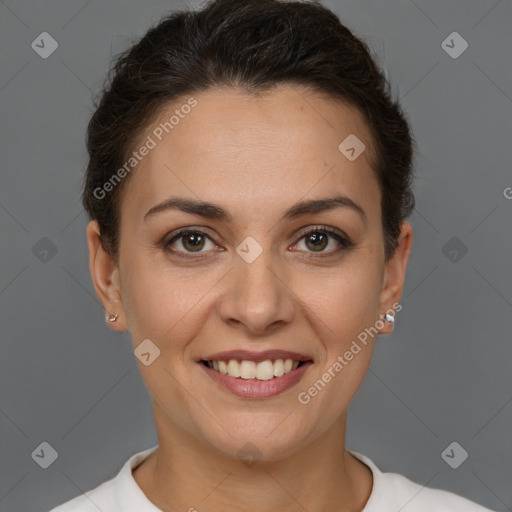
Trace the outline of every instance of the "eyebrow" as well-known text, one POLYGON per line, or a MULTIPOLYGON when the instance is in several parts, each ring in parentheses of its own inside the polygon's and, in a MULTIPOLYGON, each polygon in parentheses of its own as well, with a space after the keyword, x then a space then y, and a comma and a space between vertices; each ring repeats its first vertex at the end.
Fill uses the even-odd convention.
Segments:
MULTIPOLYGON (((176 209, 187 213, 196 215, 210 219, 215 219, 230 223, 233 223, 233 217, 223 208, 210 202, 206 202, 194 199, 175 197, 171 197, 152 207, 144 216, 144 222, 149 217, 167 210, 176 209)), ((367 219, 365 211, 361 206, 351 199, 345 196, 336 196, 331 198, 307 200, 297 203, 288 209, 281 218, 281 220, 292 220, 310 214, 314 214, 331 210, 342 207, 349 208, 358 213, 366 225, 367 219)))

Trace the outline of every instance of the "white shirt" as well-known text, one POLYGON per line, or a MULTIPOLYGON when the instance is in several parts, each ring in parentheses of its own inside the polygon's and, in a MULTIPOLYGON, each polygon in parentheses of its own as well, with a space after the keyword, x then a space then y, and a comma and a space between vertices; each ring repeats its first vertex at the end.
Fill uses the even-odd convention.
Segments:
MULTIPOLYGON (((442 490, 428 488, 414 482, 399 474, 388 472, 383 472, 367 457, 356 452, 349 451, 352 455, 360 460, 371 469, 373 476, 373 487, 369 498, 362 512, 431 512, 490 512, 490 510, 453 493, 442 490)), ((115 477, 100 484, 91 490, 60 505, 48 512, 97 512, 101 510, 107 512, 163 512, 152 504, 135 481, 132 475, 132 470, 146 458, 157 448, 158 444, 153 447, 134 454, 127 461, 115 477)))

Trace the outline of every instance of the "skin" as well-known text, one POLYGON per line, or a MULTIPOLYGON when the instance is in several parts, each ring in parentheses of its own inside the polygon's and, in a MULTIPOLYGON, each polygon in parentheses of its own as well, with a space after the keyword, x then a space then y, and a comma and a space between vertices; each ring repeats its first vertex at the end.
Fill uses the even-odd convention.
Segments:
MULTIPOLYGON (((400 300, 412 241, 412 225, 404 221, 397 250, 389 261, 385 262, 378 180, 371 166, 374 155, 368 127, 357 108, 296 86, 282 85, 260 99, 231 89, 210 90, 193 95, 199 104, 140 162, 122 193, 119 263, 101 248, 98 224, 93 220, 87 227, 91 272, 95 289, 106 311, 119 315, 111 328, 131 333, 134 348, 147 337, 162 351, 149 367, 136 360, 151 397, 160 447, 132 473, 146 496, 161 510, 236 511, 362 511, 374 483, 369 468, 345 450, 347 410, 369 367, 375 339, 370 337, 367 345, 305 406, 296 397, 319 379, 365 328, 370 327, 400 300), (215 352, 235 349, 262 351, 273 347, 309 354, 314 362, 299 383, 276 397, 261 399, 240 398, 221 388, 207 376, 196 360, 215 352), (146 211, 172 195, 217 203, 233 216, 232 224, 172 209, 143 219, 146 211), (290 220, 280 220, 284 211, 300 200, 332 197, 343 194, 359 204, 366 212, 366 222, 354 209, 342 207, 290 220), (186 226, 203 230, 208 236, 198 250, 206 258, 194 260, 172 255, 158 242, 186 226), (310 236, 297 237, 301 229, 328 226, 348 236, 355 246, 345 250, 332 236, 316 250, 310 236), (352 132, 367 146, 355 161, 349 161, 337 147, 352 132), (264 251, 250 264, 235 252, 238 245, 251 235, 264 251), (236 455, 248 441, 257 447, 262 457, 249 468, 236 455)), ((193 258, 194 247, 181 236, 169 248, 193 258)), ((187 100, 163 107, 160 118, 140 138, 142 143, 153 128, 187 100)), ((385 322, 378 334, 390 334, 393 325, 385 322)))

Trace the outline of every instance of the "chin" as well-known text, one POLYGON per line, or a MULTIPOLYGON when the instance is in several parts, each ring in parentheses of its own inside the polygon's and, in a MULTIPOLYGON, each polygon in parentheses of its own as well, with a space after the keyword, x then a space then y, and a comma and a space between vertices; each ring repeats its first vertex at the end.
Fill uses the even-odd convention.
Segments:
POLYGON ((306 441, 297 430, 290 428, 290 423, 283 419, 282 414, 274 419, 265 421, 267 414, 261 413, 244 415, 226 431, 215 428, 217 435, 212 437, 212 431, 203 434, 208 444, 226 456, 238 459, 250 465, 250 461, 275 461, 284 459, 300 449, 306 441))

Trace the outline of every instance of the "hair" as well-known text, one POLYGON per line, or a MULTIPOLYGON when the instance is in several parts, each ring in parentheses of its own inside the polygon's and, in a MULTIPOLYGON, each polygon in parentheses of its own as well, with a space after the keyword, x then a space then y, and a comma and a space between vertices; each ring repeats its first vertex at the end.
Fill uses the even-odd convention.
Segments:
POLYGON ((136 43, 119 55, 110 69, 87 129, 87 146, 89 161, 84 178, 82 200, 90 219, 98 221, 102 247, 118 261, 121 193, 131 176, 123 179, 100 199, 94 191, 104 186, 126 162, 139 137, 163 107, 185 95, 220 87, 226 87, 256 95, 269 91, 281 84, 299 85, 354 106, 362 113, 372 136, 371 146, 375 157, 372 165, 380 186, 383 237, 386 261, 393 255, 397 246, 402 222, 414 210, 415 200, 411 187, 413 176, 412 160, 414 140, 399 103, 391 97, 389 83, 372 57, 369 47, 344 26, 333 12, 314 1, 254 0, 210 0, 198 10, 177 11, 163 18, 136 43))

